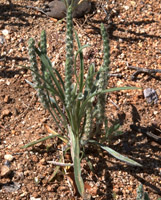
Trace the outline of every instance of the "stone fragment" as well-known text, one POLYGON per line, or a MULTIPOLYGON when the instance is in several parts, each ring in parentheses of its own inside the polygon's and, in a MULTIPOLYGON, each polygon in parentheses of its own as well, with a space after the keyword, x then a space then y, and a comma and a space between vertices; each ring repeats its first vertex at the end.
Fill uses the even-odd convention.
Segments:
POLYGON ((1 117, 4 118, 6 116, 10 115, 11 111, 8 109, 6 109, 2 111, 1 117))
POLYGON ((156 104, 158 100, 158 96, 155 90, 151 88, 148 88, 143 91, 145 99, 146 99, 147 103, 152 103, 156 104))
POLYGON ((9 95, 5 95, 4 100, 5 103, 9 103, 10 99, 10 96, 9 95))
POLYGON ((46 162, 45 158, 42 158, 40 161, 40 162, 43 166, 46 162))
POLYGON ((11 162, 12 161, 14 157, 12 155, 8 154, 7 153, 4 157, 4 159, 10 161, 11 162))
POLYGON ((10 182, 5 184, 1 187, 8 193, 11 192, 15 192, 20 189, 21 185, 19 183, 15 182, 11 182, 13 181, 10 182))
POLYGON ((41 200, 41 198, 37 198, 30 196, 30 200, 41 200))
POLYGON ((11 173, 11 169, 6 165, 3 165, 1 168, 1 175, 2 177, 7 176, 11 173))
POLYGON ((5 42, 5 38, 2 36, 0 36, 0 44, 2 44, 2 46, 5 42))
POLYGON ((6 36, 10 33, 9 32, 7 29, 3 29, 5 30, 2 30, 2 34, 5 36, 6 36))

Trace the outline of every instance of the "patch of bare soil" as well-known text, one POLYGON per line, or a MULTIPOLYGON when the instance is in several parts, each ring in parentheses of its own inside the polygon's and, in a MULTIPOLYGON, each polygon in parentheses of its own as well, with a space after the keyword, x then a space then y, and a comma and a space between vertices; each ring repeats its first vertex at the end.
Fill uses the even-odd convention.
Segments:
MULTIPOLYGON (((86 162, 82 163, 82 175, 84 180, 87 193, 91 195, 91 199, 114 199, 121 200, 125 199, 132 200, 136 199, 136 189, 140 182, 144 185, 145 190, 149 193, 150 199, 156 200, 161 194, 161 155, 160 151, 161 123, 161 75, 158 71, 156 74, 141 73, 132 80, 131 77, 135 71, 127 67, 130 66, 149 69, 161 69, 161 6, 158 1, 152 0, 125 1, 121 0, 116 1, 109 0, 108 5, 106 0, 99 1, 93 0, 94 8, 93 13, 87 15, 84 19, 74 19, 74 24, 83 45, 89 43, 91 47, 84 50, 86 69, 88 69, 90 63, 94 62, 97 68, 102 64, 102 43, 100 33, 100 25, 102 21, 105 25, 110 36, 111 58, 111 73, 118 74, 123 77, 110 77, 109 82, 109 87, 124 86, 134 86, 141 87, 142 90, 122 91, 109 94, 106 110, 107 115, 110 121, 117 119, 120 121, 122 130, 124 135, 114 139, 110 147, 124 155, 126 155, 142 164, 143 168, 129 166, 113 158, 105 152, 100 152, 90 148, 87 154, 93 165, 93 171, 90 170, 86 162), (143 89, 152 88, 157 92, 158 100, 156 104, 148 104, 143 95, 143 89), (109 20, 104 10, 111 11, 109 20)), ((66 176, 63 174, 63 170, 49 183, 55 166, 46 162, 54 159, 57 161, 61 152, 62 145, 60 141, 54 139, 49 140, 44 143, 36 145, 34 148, 22 149, 19 148, 31 141, 39 139, 49 134, 44 127, 45 124, 59 132, 50 115, 46 112, 38 101, 35 90, 26 83, 26 79, 31 81, 31 76, 30 71, 22 68, 22 66, 29 66, 28 55, 28 38, 33 37, 39 41, 41 31, 45 29, 47 33, 48 47, 48 54, 55 67, 64 74, 66 20, 57 22, 34 10, 26 8, 27 5, 39 6, 43 6, 43 0, 34 1, 30 0, 12 0, 13 6, 9 5, 7 1, 1 0, 0 5, 0 111, 0 167, 1 171, 0 184, 0 199, 40 199, 44 200, 61 199, 81 199, 75 190, 72 180, 72 169, 67 170, 66 176)))

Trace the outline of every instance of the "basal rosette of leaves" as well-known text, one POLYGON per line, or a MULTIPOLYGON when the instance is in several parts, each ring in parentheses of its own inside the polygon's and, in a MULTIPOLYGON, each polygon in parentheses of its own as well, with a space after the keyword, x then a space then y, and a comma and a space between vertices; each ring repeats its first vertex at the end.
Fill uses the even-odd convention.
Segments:
MULTIPOLYGON (((141 167, 142 165, 135 161, 127 157, 120 154, 108 146, 107 145, 111 138, 116 135, 119 127, 117 123, 108 128, 108 121, 105 115, 106 94, 115 91, 137 89, 136 87, 129 87, 111 88, 107 89, 109 67, 110 61, 110 56, 109 41, 103 24, 101 24, 101 32, 103 43, 103 50, 104 56, 102 65, 96 73, 94 64, 90 64, 88 71, 86 78, 85 79, 83 52, 82 50, 90 45, 81 46, 77 33, 75 31, 75 37, 77 42, 78 48, 74 56, 73 49, 73 32, 72 9, 72 5, 69 5, 67 13, 67 21, 66 46, 65 81, 55 67, 54 69, 47 55, 46 42, 46 35, 45 31, 42 31, 40 44, 38 49, 35 45, 35 41, 32 37, 29 41, 29 50, 30 68, 33 79, 33 83, 27 81, 37 92, 37 94, 45 109, 47 109, 62 132, 61 134, 56 133, 40 139, 36 141, 31 142, 22 148, 26 148, 51 138, 57 137, 67 144, 63 154, 70 150, 74 171, 75 181, 79 192, 82 197, 85 195, 84 184, 81 174, 81 160, 85 157, 81 156, 89 144, 93 145, 106 151, 116 158, 131 165, 141 167), (76 61, 79 57, 80 61, 79 74, 76 70, 76 61), (38 69, 38 66, 36 56, 38 55, 41 61, 41 69, 38 69), (64 128, 66 129, 66 133, 64 133, 64 128), (102 129, 104 124, 105 130, 102 129), (60 107, 60 102, 63 107, 60 107), (92 125, 96 124, 95 127, 92 125)), ((61 157, 60 162, 63 161, 61 157)))

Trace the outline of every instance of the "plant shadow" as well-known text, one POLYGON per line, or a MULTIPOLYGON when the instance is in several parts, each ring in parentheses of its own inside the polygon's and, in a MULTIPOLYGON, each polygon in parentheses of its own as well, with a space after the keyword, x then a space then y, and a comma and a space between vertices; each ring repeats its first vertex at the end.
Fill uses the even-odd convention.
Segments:
MULTIPOLYGON (((116 172, 120 171, 122 173, 126 172, 128 174, 139 182, 146 186, 148 190, 158 195, 161 195, 161 184, 156 185, 156 182, 153 183, 148 181, 149 178, 156 178, 159 180, 160 175, 160 171, 159 166, 161 166, 161 159, 159 153, 161 150, 160 144, 145 134, 141 132, 132 129, 117 137, 113 139, 113 143, 109 147, 113 149, 121 154, 126 156, 140 163, 143 167, 130 166, 114 158, 106 152, 100 153, 96 148, 90 148, 88 154, 88 158, 91 154, 94 159, 91 161, 94 168, 92 180, 96 180, 94 181, 97 182, 97 176, 100 180, 103 176, 105 178, 101 181, 101 185, 98 189, 98 195, 103 199, 107 199, 112 200, 115 194, 113 190, 115 186, 113 182, 113 177, 111 176, 111 172, 116 172), (102 192, 100 188, 103 187, 103 185, 106 189, 106 194, 102 192)), ((132 123, 130 127, 135 126, 140 123, 141 118, 135 106, 131 104, 132 108, 132 113, 131 111, 132 119, 132 123)), ((144 127, 143 131, 144 130, 150 130, 157 135, 161 134, 161 131, 155 131, 159 128, 153 124, 149 127, 144 127)), ((127 114, 123 114, 124 118, 121 117, 121 113, 119 117, 121 125, 122 123, 123 125, 126 115, 127 114)), ((121 197, 122 193, 118 194, 121 197)))
POLYGON ((24 57, 25 58, 21 57, 10 57, 6 56, 3 61, 1 61, 3 65, 3 66, 0 70, 0 77, 5 78, 13 78, 16 74, 20 74, 23 70, 23 72, 27 72, 27 69, 22 67, 23 68, 19 69, 15 70, 16 69, 11 70, 7 65, 6 67, 6 60, 15 60, 16 62, 20 61, 24 61, 28 60, 28 59, 24 57))
MULTIPOLYGON (((94 33, 92 34, 100 34, 100 28, 98 28, 98 24, 104 23, 105 27, 106 26, 108 34, 110 39, 115 40, 121 39, 130 43, 134 42, 135 41, 143 41, 147 39, 147 38, 160 39, 161 39, 161 36, 157 35, 153 35, 146 32, 146 31, 142 33, 138 33, 127 28, 129 27, 133 26, 131 25, 141 26, 154 23, 158 23, 159 26, 159 22, 158 22, 154 20, 146 20, 127 22, 127 21, 116 23, 114 22, 114 18, 118 16, 119 16, 120 10, 119 12, 118 8, 116 12, 109 15, 107 20, 106 18, 103 20, 96 20, 91 17, 90 19, 89 17, 89 23, 92 29, 94 29, 94 33), (132 35, 127 37, 120 36, 123 33, 124 33, 132 35), (117 36, 113 33, 116 31, 122 32, 119 35, 119 36, 117 36), (124 25, 125 28, 121 28, 118 26, 123 25, 124 25)), ((110 11, 107 11, 107 13, 110 13, 110 11)))
POLYGON ((24 8, 28 9, 24 6, 19 4, 14 4, 16 3, 9 5, 5 4, 1 4, 0 2, 0 13, 1 13, 0 17, 0 21, 4 21, 4 23, 2 25, 3 28, 8 25, 12 26, 16 26, 20 27, 25 26, 25 27, 30 25, 30 23, 28 19, 28 17, 34 17, 36 18, 41 17, 45 17, 42 15, 33 14, 29 14, 26 12, 20 10, 24 8), (6 21, 13 17, 15 17, 15 21, 14 19, 15 22, 10 23, 6 21), (17 19, 20 21, 16 22, 17 20, 16 19, 17 19))
MULTIPOLYGON (((161 195, 161 188, 160 190, 161 185, 157 186, 155 183, 153 184, 146 180, 146 177, 152 177, 155 173, 155 178, 156 176, 159 180, 160 175, 159 166, 161 166, 161 160, 159 156, 158 155, 161 150, 160 146, 159 145, 153 146, 151 145, 150 141, 148 141, 145 135, 137 136, 135 135, 137 134, 133 132, 135 131, 130 131, 121 136, 118 138, 122 141, 118 144, 116 145, 112 145, 109 147, 115 150, 121 154, 126 156, 134 160, 143 165, 143 168, 127 165, 125 163, 121 162, 116 159, 116 163, 114 160, 112 156, 105 152, 104 151, 102 155, 100 154, 96 154, 96 151, 92 152, 90 152, 89 155, 92 153, 95 158, 96 156, 98 160, 97 164, 93 161, 94 168, 92 180, 95 180, 97 183, 97 176, 100 180, 103 176, 104 178, 103 182, 102 180, 98 189, 97 193, 101 199, 107 199, 111 200, 113 199, 115 194, 113 190, 114 186, 113 179, 110 172, 120 171, 121 173, 125 172, 141 183, 149 188, 150 190, 159 195, 161 195), (156 152, 157 154, 155 157, 151 155, 145 157, 147 149, 151 149, 154 155, 156 152), (102 191, 101 190, 102 186, 106 188, 106 194, 102 191), (138 143, 137 141, 139 141, 139 145, 138 143), (109 158, 109 160, 106 159, 109 158), (130 137, 133 136, 132 138, 130 137), (144 174, 143 176, 141 175, 144 174)), ((122 195, 121 193, 117 195, 122 195)))

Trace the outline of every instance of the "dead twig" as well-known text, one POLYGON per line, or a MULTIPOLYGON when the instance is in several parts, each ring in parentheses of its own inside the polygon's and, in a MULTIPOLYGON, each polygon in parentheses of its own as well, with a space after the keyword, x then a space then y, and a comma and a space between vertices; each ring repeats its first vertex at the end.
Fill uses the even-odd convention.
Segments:
POLYGON ((108 73, 108 76, 111 77, 123 78, 123 75, 119 74, 114 74, 108 73))
POLYGON ((46 12, 44 12, 44 10, 38 7, 30 6, 26 6, 26 8, 33 9, 46 15, 47 16, 48 16, 46 12))
POLYGON ((132 66, 127 66, 128 69, 136 70, 136 73, 135 71, 131 77, 132 80, 136 80, 137 76, 141 73, 145 73, 151 76, 155 76, 156 73, 161 73, 161 69, 151 69, 143 68, 132 66))
POLYGON ((149 138, 154 141, 160 144, 161 144, 161 137, 156 135, 157 134, 151 133, 153 132, 148 129, 150 128, 137 126, 135 125, 131 125, 130 127, 133 131, 140 132, 144 134, 149 138))
POLYGON ((73 164, 71 163, 65 163, 53 161, 47 161, 47 163, 52 164, 58 166, 73 166, 73 164))
POLYGON ((111 103, 118 109, 116 110, 120 110, 119 106, 115 103, 109 98, 108 98, 111 103))

